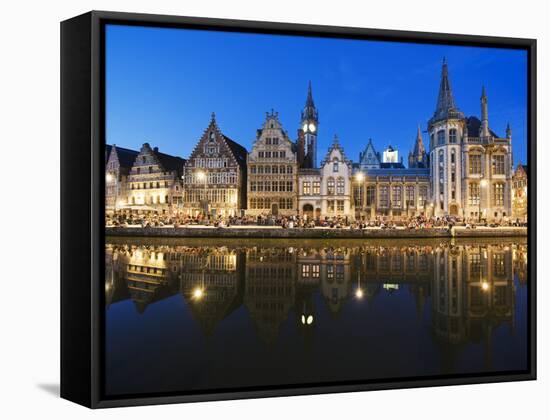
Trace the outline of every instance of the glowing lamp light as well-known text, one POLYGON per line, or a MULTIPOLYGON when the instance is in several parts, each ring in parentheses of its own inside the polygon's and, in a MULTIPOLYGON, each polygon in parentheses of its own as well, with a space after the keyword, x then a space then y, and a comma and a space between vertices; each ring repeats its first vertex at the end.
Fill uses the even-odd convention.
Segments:
POLYGON ((488 181, 484 179, 483 178, 480 182, 481 187, 483 187, 487 186, 488 182, 488 181))
POLYGON ((363 290, 359 288, 358 288, 355 293, 355 295, 358 299, 362 299, 364 295, 363 290))
POLYGON ((310 325, 313 323, 314 319, 312 315, 310 315, 306 317, 306 315, 302 315, 301 318, 301 323, 304 325, 310 325))
POLYGON ((482 281, 481 287, 484 292, 488 291, 490 287, 488 283, 489 282, 484 281, 483 283, 482 281))
POLYGON ((355 175, 355 178, 357 182, 362 182, 364 178, 364 174, 360 172, 355 175))
POLYGON ((108 173, 106 175, 106 182, 108 183, 112 182, 114 178, 112 174, 108 173))
POLYGON ((204 290, 201 288, 195 288, 193 291, 193 298, 197 300, 200 300, 204 295, 204 290))
POLYGON ((202 181, 206 179, 206 173, 202 171, 198 171, 196 175, 198 180, 202 181))

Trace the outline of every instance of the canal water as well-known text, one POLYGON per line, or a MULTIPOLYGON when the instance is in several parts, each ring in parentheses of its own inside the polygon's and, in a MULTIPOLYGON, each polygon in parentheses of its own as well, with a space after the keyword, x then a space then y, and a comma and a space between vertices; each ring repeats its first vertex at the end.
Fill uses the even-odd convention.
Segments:
POLYGON ((107 396, 178 393, 250 388, 396 379, 522 371, 528 368, 528 308, 527 245, 524 239, 497 240, 264 240, 132 239, 111 237, 106 242, 105 311, 105 391, 107 396))

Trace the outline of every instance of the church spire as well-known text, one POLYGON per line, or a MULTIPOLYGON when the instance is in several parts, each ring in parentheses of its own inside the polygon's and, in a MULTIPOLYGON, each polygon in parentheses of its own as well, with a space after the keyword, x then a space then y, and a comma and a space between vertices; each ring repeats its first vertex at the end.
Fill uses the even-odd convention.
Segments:
POLYGON ((315 107, 313 99, 312 92, 311 80, 310 79, 308 86, 308 93, 306 102, 306 106, 308 106, 315 107))
POLYGON ((464 118, 463 114, 456 106, 450 81, 447 62, 445 58, 443 58, 441 77, 436 109, 430 123, 449 118, 464 118))
POLYGON ((308 86, 308 90, 306 102, 304 108, 302 112, 302 122, 308 120, 308 122, 313 122, 318 123, 318 113, 314 103, 312 92, 312 88, 311 81, 309 81, 308 86))
POLYGON ((422 134, 419 124, 417 131, 417 135, 415 140, 415 144, 412 152, 409 153, 409 168, 424 168, 428 167, 427 162, 427 155, 425 147, 423 143, 422 134))

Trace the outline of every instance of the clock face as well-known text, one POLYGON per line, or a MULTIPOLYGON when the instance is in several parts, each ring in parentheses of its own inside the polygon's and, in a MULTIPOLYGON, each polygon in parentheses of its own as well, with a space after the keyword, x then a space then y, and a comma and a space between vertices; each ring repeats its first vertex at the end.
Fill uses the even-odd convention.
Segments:
POLYGON ((311 132, 315 132, 316 128, 314 124, 312 123, 309 124, 309 129, 311 132))
POLYGON ((307 131, 308 125, 306 122, 303 126, 303 131, 307 131))

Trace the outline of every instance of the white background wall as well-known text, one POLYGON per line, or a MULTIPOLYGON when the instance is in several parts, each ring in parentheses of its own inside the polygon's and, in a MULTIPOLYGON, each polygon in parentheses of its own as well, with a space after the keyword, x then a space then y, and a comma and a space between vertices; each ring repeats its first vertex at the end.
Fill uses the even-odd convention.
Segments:
MULTIPOLYGON (((550 304, 542 300, 549 295, 547 283, 550 272, 544 262, 549 247, 543 242, 549 224, 541 219, 545 215, 539 210, 539 382, 482 385, 90 411, 53 396, 59 390, 59 21, 95 9, 211 17, 538 38, 539 185, 549 185, 550 179, 541 169, 550 158, 548 116, 550 27, 544 1, 344 1, 323 2, 319 0, 250 1, 12 1, 2 3, 0 56, 0 141, 3 148, 2 165, 0 164, 2 187, 1 211, 0 417, 14 420, 15 418, 337 418, 343 416, 370 418, 494 419, 543 418, 548 413, 549 376, 548 323, 550 304)), ((550 203, 548 193, 539 197, 539 209, 547 209, 550 203)))

